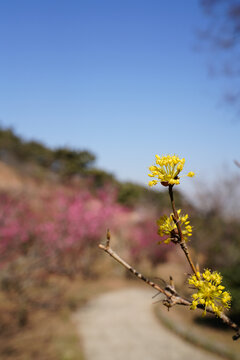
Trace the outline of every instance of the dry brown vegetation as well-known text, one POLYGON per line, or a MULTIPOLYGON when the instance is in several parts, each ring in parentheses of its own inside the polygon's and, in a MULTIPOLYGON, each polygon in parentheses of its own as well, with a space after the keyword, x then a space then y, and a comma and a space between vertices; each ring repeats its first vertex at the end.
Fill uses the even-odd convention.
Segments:
POLYGON ((96 296, 100 293, 123 286, 125 282, 119 279, 100 281, 90 280, 86 282, 81 277, 73 279, 65 278, 57 276, 51 276, 44 282, 40 288, 30 289, 31 293, 35 292, 35 298, 38 302, 37 306, 25 306, 19 307, 18 302, 22 300, 15 295, 17 294, 12 294, 12 300, 8 293, 1 292, 0 301, 0 355, 1 359, 28 360, 32 359, 41 360, 80 360, 84 359, 81 343, 74 324, 72 320, 72 314, 85 303, 90 298, 96 296))
MULTIPOLYGON (((23 252, 10 268, 2 267, 0 273, 0 359, 25 360, 31 359, 42 360, 83 360, 83 354, 81 344, 72 317, 73 312, 83 305, 87 300, 102 292, 130 284, 126 279, 133 279, 123 270, 106 258, 97 248, 99 240, 95 246, 85 253, 87 262, 85 273, 67 274, 54 273, 41 266, 32 266, 29 261, 34 261, 35 257, 27 257, 23 252)), ((55 179, 49 180, 49 175, 41 177, 32 175, 0 162, 0 190, 13 194, 27 194, 31 199, 31 204, 37 208, 39 204, 37 195, 51 193, 57 186, 62 189, 66 189, 66 184, 55 179)), ((215 249, 223 235, 235 246, 237 239, 235 228, 239 229, 237 225, 224 220, 221 215, 210 209, 208 214, 203 214, 197 217, 195 212, 194 226, 198 230, 196 251, 201 250, 198 260, 203 259, 203 267, 206 262, 206 257, 210 261, 216 253, 215 249), (205 235, 211 232, 211 244, 205 235), (218 231, 212 231, 216 223, 218 224, 218 231), (204 226, 208 219, 208 227, 204 226)), ((169 275, 173 275, 177 289, 184 288, 188 270, 183 264, 183 259, 174 246, 170 247, 170 251, 166 252, 168 262, 159 265, 159 258, 149 257, 149 252, 141 248, 145 256, 140 257, 139 252, 132 257, 133 264, 142 272, 151 278, 160 277, 155 281, 168 280, 169 275)), ((168 319, 170 323, 181 324, 187 332, 189 328, 194 328, 202 334, 207 334, 212 343, 224 342, 227 337, 226 347, 230 346, 229 353, 234 352, 237 345, 232 342, 231 338, 222 329, 218 330, 203 324, 199 324, 199 317, 192 312, 181 309, 171 309, 168 319)), ((134 193, 143 191, 132 184, 122 188, 120 200, 132 208, 136 198, 134 193)), ((113 234, 115 246, 125 258, 130 256, 130 246, 129 239, 124 238, 124 234, 119 238, 113 234)), ((161 249, 149 235, 150 241, 147 245, 151 250, 150 255, 161 249)), ((216 259, 226 260, 222 254, 228 253, 221 247, 217 254, 216 259)), ((140 233, 145 226, 144 222, 138 229, 140 233)), ((136 218, 142 216, 141 212, 133 214, 136 218)), ((139 250, 139 244, 135 243, 135 249, 139 250)), ((81 179, 78 179, 77 187, 81 184, 81 179)), ((154 305, 153 309, 158 309, 158 305, 154 305)), ((149 203, 149 210, 153 204, 153 203, 149 203)), ((162 208, 166 208, 165 202, 162 208)), ((167 245, 161 245, 166 249, 167 245)))

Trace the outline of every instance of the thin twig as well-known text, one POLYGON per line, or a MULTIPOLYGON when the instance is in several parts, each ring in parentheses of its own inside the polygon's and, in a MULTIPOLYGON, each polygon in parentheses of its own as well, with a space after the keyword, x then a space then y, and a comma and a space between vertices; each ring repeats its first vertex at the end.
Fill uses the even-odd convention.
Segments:
MULTIPOLYGON (((103 250, 107 253, 113 258, 137 277, 142 280, 150 286, 154 288, 159 292, 164 294, 167 298, 162 301, 162 303, 169 308, 175 305, 191 306, 192 302, 191 301, 180 296, 176 291, 174 287, 172 277, 170 280, 170 284, 167 284, 164 289, 158 285, 148 279, 137 271, 119 256, 116 252, 111 249, 110 244, 111 237, 108 229, 107 234, 107 238, 106 245, 99 244, 99 248, 103 250)), ((237 332, 233 337, 233 340, 237 340, 240 336, 239 329, 238 325, 231 320, 228 316, 223 313, 222 312, 219 316, 223 322, 237 332)), ((200 309, 204 309, 207 312, 216 315, 210 307, 205 308, 203 305, 199 304, 196 306, 200 309)))
POLYGON ((100 244, 99 243, 99 248, 103 250, 107 253, 123 266, 126 268, 137 277, 142 280, 149 285, 165 295, 168 300, 168 301, 181 304, 184 305, 188 305, 192 304, 189 301, 179 297, 179 296, 175 290, 171 285, 167 285, 164 289, 157 284, 147 278, 136 270, 119 256, 116 252, 111 249, 110 244, 110 233, 108 229, 107 236, 107 240, 106 245, 100 244))
POLYGON ((181 227, 178 214, 176 209, 175 204, 173 193, 173 185, 169 185, 169 194, 171 202, 173 213, 174 217, 173 218, 177 227, 179 238, 180 236, 180 241, 179 243, 185 255, 194 274, 198 277, 197 271, 195 265, 194 265, 189 252, 185 241, 184 241, 181 227))
POLYGON ((161 288, 161 287, 148 279, 140 273, 133 268, 126 262, 115 252, 108 246, 105 246, 101 244, 99 244, 99 248, 105 251, 106 252, 118 262, 126 268, 132 273, 140 279, 147 283, 149 285, 154 288, 159 292, 163 293, 164 295, 168 296, 168 295, 165 290, 161 288))
POLYGON ((234 160, 235 165, 240 168, 240 162, 236 160, 234 160))

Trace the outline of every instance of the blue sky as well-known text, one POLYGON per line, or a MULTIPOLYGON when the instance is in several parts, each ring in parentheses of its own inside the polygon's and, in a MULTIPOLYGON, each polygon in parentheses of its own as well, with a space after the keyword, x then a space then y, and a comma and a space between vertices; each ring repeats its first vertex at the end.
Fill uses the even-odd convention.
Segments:
MULTIPOLYGON (((153 163, 155 154, 175 153, 186 158, 186 172, 192 170, 205 182, 218 178, 224 168, 234 169, 233 159, 239 159, 239 138, 240 122, 233 120, 233 111, 222 106, 220 99, 228 84, 221 78, 210 79, 207 72, 208 54, 194 50, 199 42, 195 32, 207 23, 197 0, 100 0, 40 0, 5 0, 0 3, 0 121, 5 126, 13 126, 17 133, 28 139, 37 139, 53 147, 66 145, 81 149, 88 149, 97 155, 97 166, 115 174, 119 179, 147 183, 147 167, 153 163)), ((185 184, 194 181, 186 178, 185 184)))

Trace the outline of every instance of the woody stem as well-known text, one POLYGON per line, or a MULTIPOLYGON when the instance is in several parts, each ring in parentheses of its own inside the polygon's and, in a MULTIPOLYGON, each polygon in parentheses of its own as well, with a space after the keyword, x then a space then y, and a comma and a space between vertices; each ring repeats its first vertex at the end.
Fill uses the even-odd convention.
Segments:
POLYGON ((169 194, 171 202, 173 213, 173 218, 176 225, 177 226, 178 234, 180 238, 180 243, 179 241, 180 246, 184 253, 193 272, 197 277, 198 279, 198 276, 197 271, 195 265, 194 265, 189 252, 185 240, 184 242, 181 226, 178 214, 176 209, 175 204, 173 193, 173 185, 169 185, 169 194))

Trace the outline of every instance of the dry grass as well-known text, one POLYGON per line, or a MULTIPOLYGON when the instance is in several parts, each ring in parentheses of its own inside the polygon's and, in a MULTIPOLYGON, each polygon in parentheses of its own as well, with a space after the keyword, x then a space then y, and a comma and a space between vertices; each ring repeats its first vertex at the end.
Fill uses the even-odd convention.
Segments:
MULTIPOLYGON (((87 281, 77 277, 73 279, 61 276, 52 275, 42 276, 41 280, 37 285, 24 288, 24 295, 28 301, 22 301, 22 294, 17 294, 7 289, 0 291, 0 359, 5 360, 84 360, 83 349, 73 320, 72 314, 90 299, 103 292, 128 286, 145 286, 138 279, 134 281, 122 280, 126 272, 117 264, 102 260, 100 269, 96 269, 97 273, 112 274, 112 279, 104 277, 87 281)), ((164 324, 188 340, 196 344, 230 359, 239 359, 239 342, 233 342, 231 338, 232 332, 222 328, 219 323, 216 327, 204 323, 200 320, 196 321, 196 313, 180 306, 172 308, 169 313, 162 305, 153 305, 153 309, 164 324)), ((137 267, 146 275, 152 274, 153 279, 155 275, 167 281, 170 274, 176 280, 176 288, 179 290, 186 286, 187 269, 181 263, 174 262, 161 265, 156 269, 144 269, 144 266, 137 267)), ((132 280, 134 280, 134 276, 130 275, 132 280)), ((217 323, 213 320, 212 325, 217 323)))
POLYGON ((83 360, 84 358, 80 340, 75 327, 72 317, 73 311, 80 307, 90 298, 102 292, 123 286, 124 282, 120 280, 92 281, 87 282, 77 278, 73 280, 55 276, 48 279, 48 283, 45 289, 45 298, 43 289, 39 289, 39 293, 35 287, 33 297, 36 298, 37 292, 40 296, 39 303, 42 306, 32 306, 28 305, 23 308, 19 305, 19 299, 14 298, 12 294, 2 292, 0 298, 0 310, 1 316, 0 320, 1 324, 0 331, 1 335, 0 340, 0 358, 3 360, 7 359, 18 360, 83 360), (49 285, 53 290, 54 296, 49 295, 49 285))
POLYGON ((239 343, 232 340, 233 332, 227 328, 225 328, 219 320, 219 322, 212 318, 206 318, 206 322, 201 322, 202 318, 199 311, 198 316, 195 315, 186 308, 175 307, 168 312, 160 306, 156 306, 154 309, 155 314, 164 325, 188 341, 196 345, 221 356, 226 359, 236 360, 240 360, 239 347, 239 343))

